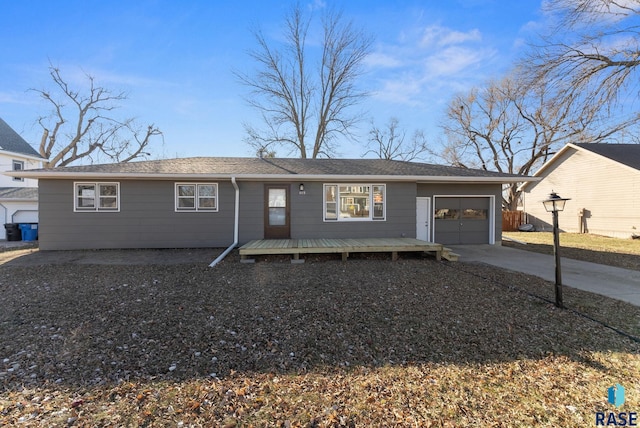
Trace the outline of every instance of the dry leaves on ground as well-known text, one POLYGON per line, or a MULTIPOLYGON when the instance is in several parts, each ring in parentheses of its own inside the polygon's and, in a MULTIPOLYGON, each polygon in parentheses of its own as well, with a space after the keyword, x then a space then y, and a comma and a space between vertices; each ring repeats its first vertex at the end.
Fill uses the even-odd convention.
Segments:
MULTIPOLYGON (((240 265, 235 254, 213 269, 194 264, 125 266, 61 264, 32 267, 0 266, 0 341, 0 424, 21 424, 25 426, 461 426, 576 426, 591 422, 595 411, 607 409, 606 388, 619 381, 629 389, 627 409, 640 409, 640 345, 591 321, 504 285, 509 284, 546 293, 551 285, 536 279, 478 265, 440 263, 434 260, 406 257, 394 263, 380 256, 346 261, 312 257, 302 266, 274 261, 240 265)), ((639 319, 638 307, 614 306, 623 316, 639 319)))

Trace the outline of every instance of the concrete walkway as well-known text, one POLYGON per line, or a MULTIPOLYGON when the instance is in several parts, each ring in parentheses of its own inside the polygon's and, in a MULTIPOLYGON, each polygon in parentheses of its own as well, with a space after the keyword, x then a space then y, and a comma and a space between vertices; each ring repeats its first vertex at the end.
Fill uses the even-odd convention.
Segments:
MULTIPOLYGON (((563 285, 595 293, 634 304, 640 307, 640 271, 635 271, 571 259, 561 258, 561 264, 563 285)), ((534 275, 555 283, 555 265, 553 256, 501 246, 481 245, 466 245, 462 246, 447 246, 460 255, 460 262, 479 262, 518 272, 534 275)))

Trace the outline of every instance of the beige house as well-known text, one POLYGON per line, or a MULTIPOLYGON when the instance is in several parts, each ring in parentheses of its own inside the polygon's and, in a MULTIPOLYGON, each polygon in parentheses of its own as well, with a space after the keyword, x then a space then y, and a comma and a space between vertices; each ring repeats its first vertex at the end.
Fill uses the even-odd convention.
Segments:
POLYGON ((542 202, 553 191, 565 198, 570 198, 559 218, 560 229, 567 232, 596 234, 622 238, 629 238, 635 235, 640 235, 640 144, 568 144, 538 170, 533 176, 542 179, 537 182, 527 182, 522 185, 524 210, 527 216, 527 222, 533 224, 537 230, 551 230, 552 215, 545 211, 542 202))

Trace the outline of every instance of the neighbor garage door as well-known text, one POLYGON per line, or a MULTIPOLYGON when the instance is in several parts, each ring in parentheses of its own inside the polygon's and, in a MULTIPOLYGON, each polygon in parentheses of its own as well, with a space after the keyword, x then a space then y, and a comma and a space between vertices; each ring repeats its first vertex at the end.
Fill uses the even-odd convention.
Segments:
POLYGON ((485 244, 489 243, 490 235, 490 198, 486 197, 435 197, 435 234, 434 241, 443 244, 485 244))

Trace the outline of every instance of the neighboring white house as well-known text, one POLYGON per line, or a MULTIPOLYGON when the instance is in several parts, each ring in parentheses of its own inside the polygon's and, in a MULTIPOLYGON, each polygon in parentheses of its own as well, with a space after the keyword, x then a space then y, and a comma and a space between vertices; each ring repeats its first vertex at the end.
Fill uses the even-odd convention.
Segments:
POLYGON ((521 186, 523 190, 524 208, 527 215, 527 222, 533 224, 537 230, 551 230, 552 215, 544 210, 542 202, 553 191, 565 198, 570 198, 559 218, 559 226, 563 231, 579 233, 583 232, 621 238, 629 238, 634 235, 640 235, 640 144, 611 144, 592 143, 588 144, 568 144, 538 170, 533 176, 541 180, 536 182, 530 181, 521 186))
MULTIPOLYGON (((29 223, 38 222, 38 179, 11 177, 0 173, 0 218, 2 222, 0 233, 0 239, 6 239, 4 224, 11 223, 29 223)), ((41 168, 44 160, 35 149, 31 146, 5 122, 0 117, 0 172, 23 170, 28 169, 41 168)))

